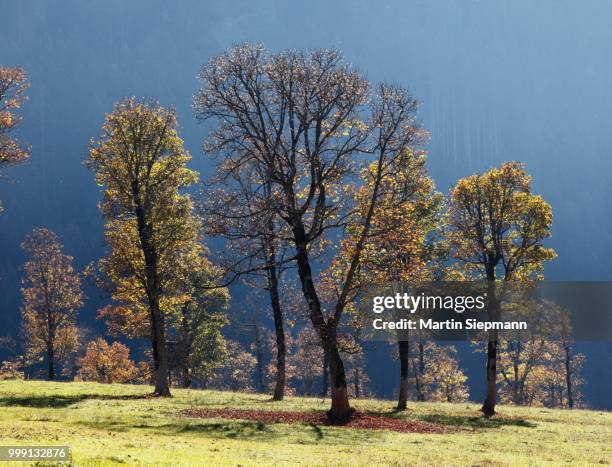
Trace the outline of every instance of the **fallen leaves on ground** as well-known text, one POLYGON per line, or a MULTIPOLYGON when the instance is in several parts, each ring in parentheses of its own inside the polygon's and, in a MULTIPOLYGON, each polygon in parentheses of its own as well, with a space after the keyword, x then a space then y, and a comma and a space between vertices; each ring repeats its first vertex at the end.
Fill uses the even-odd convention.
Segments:
MULTIPOLYGON (((264 423, 284 423, 288 424, 303 423, 314 425, 334 425, 323 412, 300 412, 220 408, 218 409, 190 409, 182 411, 183 416, 195 418, 213 418, 246 420, 264 423)), ((357 429, 384 430, 406 433, 419 433, 434 434, 456 432, 456 428, 426 422, 387 417, 383 415, 373 415, 355 411, 348 423, 341 425, 343 427, 357 429)))

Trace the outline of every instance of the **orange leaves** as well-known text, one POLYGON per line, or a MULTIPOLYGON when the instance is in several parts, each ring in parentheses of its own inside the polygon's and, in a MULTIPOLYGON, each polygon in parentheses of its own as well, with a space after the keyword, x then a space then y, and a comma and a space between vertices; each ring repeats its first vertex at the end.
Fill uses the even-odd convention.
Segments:
POLYGON ((22 316, 26 342, 26 351, 30 358, 38 358, 51 352, 53 356, 51 364, 56 363, 64 364, 76 350, 80 338, 76 325, 76 315, 84 300, 79 275, 73 270, 72 257, 62 254, 62 247, 57 236, 51 230, 39 228, 34 230, 21 245, 29 258, 23 266, 25 274, 21 291, 23 299, 22 316))
POLYGON ((75 379, 82 381, 92 381, 104 383, 127 383, 134 382, 139 376, 139 369, 129 357, 129 351, 128 347, 118 342, 114 342, 110 346, 104 339, 100 338, 89 343, 87 347, 85 355, 79 360, 78 364, 80 368, 75 379))

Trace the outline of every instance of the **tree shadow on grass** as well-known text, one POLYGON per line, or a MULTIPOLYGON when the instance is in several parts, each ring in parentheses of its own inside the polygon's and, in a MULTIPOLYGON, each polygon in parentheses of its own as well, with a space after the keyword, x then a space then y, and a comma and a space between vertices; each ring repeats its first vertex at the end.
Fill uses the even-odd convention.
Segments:
POLYGON ((90 399, 95 400, 134 400, 147 398, 148 396, 144 394, 126 395, 81 394, 72 396, 55 395, 43 396, 9 396, 0 398, 0 407, 21 407, 44 408, 64 408, 82 401, 90 399))
POLYGON ((302 444, 350 443, 375 443, 383 434, 379 432, 375 432, 356 430, 334 430, 333 435, 328 436, 327 430, 337 427, 322 427, 315 424, 297 423, 288 428, 286 424, 266 423, 260 421, 238 420, 204 419, 200 422, 178 420, 170 423, 150 423, 146 420, 141 420, 136 422, 124 421, 108 418, 109 419, 85 420, 78 421, 73 424, 107 432, 115 432, 140 431, 163 436, 192 435, 214 439, 261 440, 269 441, 286 439, 290 437, 295 437, 297 443, 302 444))
POLYGON ((250 439, 263 438, 268 439, 277 438, 285 435, 270 429, 270 425, 261 422, 241 421, 216 421, 197 423, 181 423, 183 422, 157 424, 121 422, 114 420, 96 420, 94 421, 79 421, 74 424, 104 431, 123 432, 134 430, 142 430, 153 434, 171 436, 185 434, 196 434, 214 438, 243 439, 250 439))
POLYGON ((528 428, 534 428, 538 425, 520 418, 507 418, 497 417, 487 418, 480 416, 470 416, 435 414, 430 414, 426 415, 419 415, 418 419, 428 422, 443 425, 460 427, 477 429, 498 428, 505 426, 514 426, 528 428))

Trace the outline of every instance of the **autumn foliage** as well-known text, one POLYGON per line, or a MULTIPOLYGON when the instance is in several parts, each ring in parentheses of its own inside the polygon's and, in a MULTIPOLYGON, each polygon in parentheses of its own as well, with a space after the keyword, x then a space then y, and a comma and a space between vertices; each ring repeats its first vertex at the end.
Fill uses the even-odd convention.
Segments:
POLYGON ((114 342, 109 345, 102 337, 89 343, 84 356, 78 360, 78 364, 79 368, 76 379, 83 381, 91 381, 103 383, 128 383, 133 382, 139 377, 139 370, 135 363, 130 359, 128 347, 118 342, 114 342))
POLYGON ((56 378, 56 366, 68 363, 68 358, 76 352, 79 335, 76 325, 76 314, 83 304, 84 296, 81 290, 81 282, 78 273, 74 270, 72 257, 62 253, 62 247, 56 234, 47 229, 37 228, 21 244, 29 258, 23 266, 25 274, 23 281, 24 286, 21 290, 23 299, 22 316, 24 332, 26 339, 26 352, 30 360, 41 358, 46 359, 48 370, 48 378, 52 380, 56 378))
MULTIPOLYGON (((24 70, 20 67, 11 68, 0 65, 0 176, 2 170, 6 167, 20 163, 27 159, 29 153, 29 149, 21 144, 12 134, 22 120, 19 111, 22 105, 27 99, 26 92, 29 87, 29 83, 28 78, 24 70)), ((0 211, 3 209, 0 204, 0 211)))

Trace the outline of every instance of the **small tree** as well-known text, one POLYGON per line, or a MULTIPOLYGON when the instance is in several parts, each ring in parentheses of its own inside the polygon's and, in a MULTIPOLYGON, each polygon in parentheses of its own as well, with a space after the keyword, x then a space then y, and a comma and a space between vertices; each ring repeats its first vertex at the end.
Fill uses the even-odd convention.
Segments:
MULTIPOLYGON (((543 247, 543 241, 551 235, 552 210, 542 197, 531 193, 531 178, 526 173, 522 164, 515 162, 506 162, 499 169, 493 168, 482 174, 478 174, 459 180, 451 192, 448 215, 449 237, 454 256, 467 278, 483 279, 489 283, 487 294, 489 316, 493 321, 499 316, 501 304, 500 298, 495 286, 497 281, 518 281, 540 278, 544 262, 555 257, 554 250, 543 247)), ((486 417, 495 414, 497 362, 499 331, 491 330, 488 335, 486 372, 487 390, 482 410, 486 417)))
POLYGON ((209 380, 213 373, 215 367, 222 361, 224 340, 220 330, 226 323, 225 313, 229 296, 227 289, 211 287, 216 274, 213 266, 206 258, 201 258, 199 267, 195 267, 188 275, 190 300, 180 306, 169 315, 170 335, 175 339, 174 344, 170 353, 171 369, 178 372, 182 387, 190 387, 193 379, 204 381, 209 380))
MULTIPOLYGON (((323 375, 327 370, 324 366, 325 362, 324 353, 320 340, 312 326, 308 324, 297 333, 295 341, 295 368, 294 377, 296 385, 301 393, 306 395, 313 396, 319 394, 321 390, 323 375)), ((324 397, 327 393, 327 386, 323 390, 324 397)))
POLYGON ((221 365, 220 365, 212 382, 213 387, 221 389, 228 389, 232 391, 252 391, 252 385, 253 373, 257 363, 255 358, 250 352, 246 351, 237 341, 228 340, 226 346, 226 354, 221 365))
POLYGON ((139 377, 139 371, 134 362, 130 359, 128 347, 118 342, 113 342, 110 346, 102 337, 96 340, 91 342, 87 345, 85 355, 78 362, 79 369, 77 374, 76 379, 82 381, 91 381, 110 384, 115 383, 128 383, 133 382, 139 377))
POLYGON ((439 346, 432 342, 428 342, 425 347, 426 360, 425 369, 423 376, 423 384, 426 389, 426 399, 435 401, 458 402, 469 400, 469 392, 466 384, 467 378, 459 366, 457 356, 457 352, 455 346, 439 346))
POLYGON ((21 289, 23 299, 22 314, 23 325, 26 342, 26 351, 29 357, 45 356, 47 362, 48 378, 53 381, 56 377, 56 365, 65 363, 68 356, 76 351, 78 332, 76 325, 76 315, 84 300, 79 276, 75 271, 72 264, 72 257, 62 254, 62 247, 56 234, 45 228, 36 228, 21 245, 29 257, 23 268, 25 275, 22 283, 26 286, 21 289))
MULTIPOLYGON (((20 163, 26 160, 29 154, 29 149, 20 144, 18 140, 11 135, 23 119, 18 113, 21 106, 27 98, 25 93, 29 87, 29 82, 25 71, 19 67, 11 68, 0 65, 0 178, 4 168, 20 163)), ((0 212, 2 211, 2 207, 0 203, 0 212)))
MULTIPOLYGON (((274 326, 276 357, 274 375, 273 400, 283 400, 286 383, 287 349, 284 312, 280 292, 281 277, 286 267, 287 257, 287 241, 282 239, 288 235, 280 231, 287 228, 277 215, 262 207, 260 197, 255 191, 261 187, 265 177, 257 173, 257 167, 253 167, 253 171, 233 172, 234 185, 227 185, 224 174, 206 186, 200 197, 199 210, 203 218, 207 233, 225 239, 223 258, 226 279, 229 284, 240 276, 251 285, 266 291, 269 297, 274 326)), ((270 186, 264 180, 263 185, 265 203, 269 204, 271 195, 270 186)))

